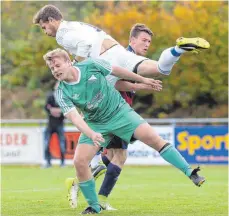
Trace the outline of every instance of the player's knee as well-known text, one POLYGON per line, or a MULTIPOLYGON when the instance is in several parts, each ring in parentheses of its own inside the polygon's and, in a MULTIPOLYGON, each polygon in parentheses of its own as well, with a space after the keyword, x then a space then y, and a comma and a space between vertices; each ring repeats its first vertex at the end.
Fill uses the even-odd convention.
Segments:
POLYGON ((124 149, 117 149, 115 150, 115 154, 113 158, 113 159, 118 165, 123 166, 127 158, 127 151, 124 149))
POLYGON ((112 149, 107 149, 106 155, 104 155, 108 158, 107 159, 111 161, 113 158, 113 153, 112 149))
POLYGON ((87 165, 88 163, 85 159, 84 157, 79 156, 75 156, 73 162, 74 160, 74 165, 76 169, 76 170, 80 170, 86 168, 84 167, 89 165, 87 165))
POLYGON ((124 164, 127 158, 127 150, 122 150, 121 154, 120 155, 120 160, 122 164, 124 164))
POLYGON ((160 143, 160 137, 158 136, 153 135, 155 134, 147 134, 144 138, 144 143, 150 145, 151 146, 156 145, 159 141, 160 143))
POLYGON ((126 163, 127 156, 126 155, 122 155, 120 159, 120 164, 124 165, 125 161, 126 163))
POLYGON ((154 135, 149 135, 146 137, 145 138, 143 142, 153 148, 158 151, 159 150, 160 150, 162 146, 167 142, 161 138, 161 137, 157 135, 158 136, 154 135))

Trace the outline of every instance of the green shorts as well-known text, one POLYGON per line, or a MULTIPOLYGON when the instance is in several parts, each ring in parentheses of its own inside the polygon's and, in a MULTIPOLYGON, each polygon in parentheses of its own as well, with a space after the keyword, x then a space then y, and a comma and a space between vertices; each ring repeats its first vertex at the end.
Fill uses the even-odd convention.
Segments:
MULTIPOLYGON (((139 115, 127 104, 125 104, 115 115, 106 122, 101 123, 97 122, 87 122, 90 128, 94 130, 94 131, 102 134, 105 141, 104 143, 101 143, 101 147, 106 147, 109 143, 110 141, 113 137, 115 135, 119 137, 128 143, 130 143, 130 140, 134 133, 137 127, 141 124, 147 122, 139 115)), ((79 144, 89 144, 93 145, 93 141, 85 135, 82 133, 79 139, 78 145, 79 144)))

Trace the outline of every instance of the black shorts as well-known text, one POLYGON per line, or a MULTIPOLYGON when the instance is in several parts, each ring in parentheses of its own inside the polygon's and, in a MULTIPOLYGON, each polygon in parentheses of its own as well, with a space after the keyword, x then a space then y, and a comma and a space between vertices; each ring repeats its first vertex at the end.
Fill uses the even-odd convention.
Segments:
MULTIPOLYGON (((128 148, 128 144, 130 144, 126 142, 117 136, 114 136, 111 140, 106 148, 107 149, 112 149, 110 148, 119 149, 126 149, 128 148)), ((131 139, 131 142, 137 141, 136 140, 133 136, 131 139)))

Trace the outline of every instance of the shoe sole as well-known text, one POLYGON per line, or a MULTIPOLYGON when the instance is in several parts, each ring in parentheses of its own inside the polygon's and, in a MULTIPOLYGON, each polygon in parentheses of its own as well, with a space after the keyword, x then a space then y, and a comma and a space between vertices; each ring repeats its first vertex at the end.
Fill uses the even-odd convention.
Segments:
POLYGON ((96 174, 98 175, 94 176, 94 179, 97 180, 101 175, 105 174, 107 169, 104 169, 102 170, 98 173, 96 174))
POLYGON ((187 45, 193 46, 197 49, 206 49, 210 48, 210 46, 209 42, 202 38, 188 38, 180 37, 182 38, 178 38, 176 41, 176 45, 178 46, 182 46, 186 45, 189 46, 187 45))
POLYGON ((204 179, 200 181, 197 186, 200 187, 205 181, 205 179, 204 179))

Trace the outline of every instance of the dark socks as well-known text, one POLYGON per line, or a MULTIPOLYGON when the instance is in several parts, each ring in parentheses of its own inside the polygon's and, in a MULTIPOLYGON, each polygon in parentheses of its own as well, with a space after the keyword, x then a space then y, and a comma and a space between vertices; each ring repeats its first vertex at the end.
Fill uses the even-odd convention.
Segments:
POLYGON ((110 160, 104 155, 103 154, 102 159, 103 162, 106 166, 107 168, 110 162, 110 160))
POLYGON ((115 185, 121 172, 121 168, 114 164, 113 164, 110 162, 107 167, 107 171, 104 179, 99 192, 99 195, 102 195, 107 197, 110 193, 115 185))

